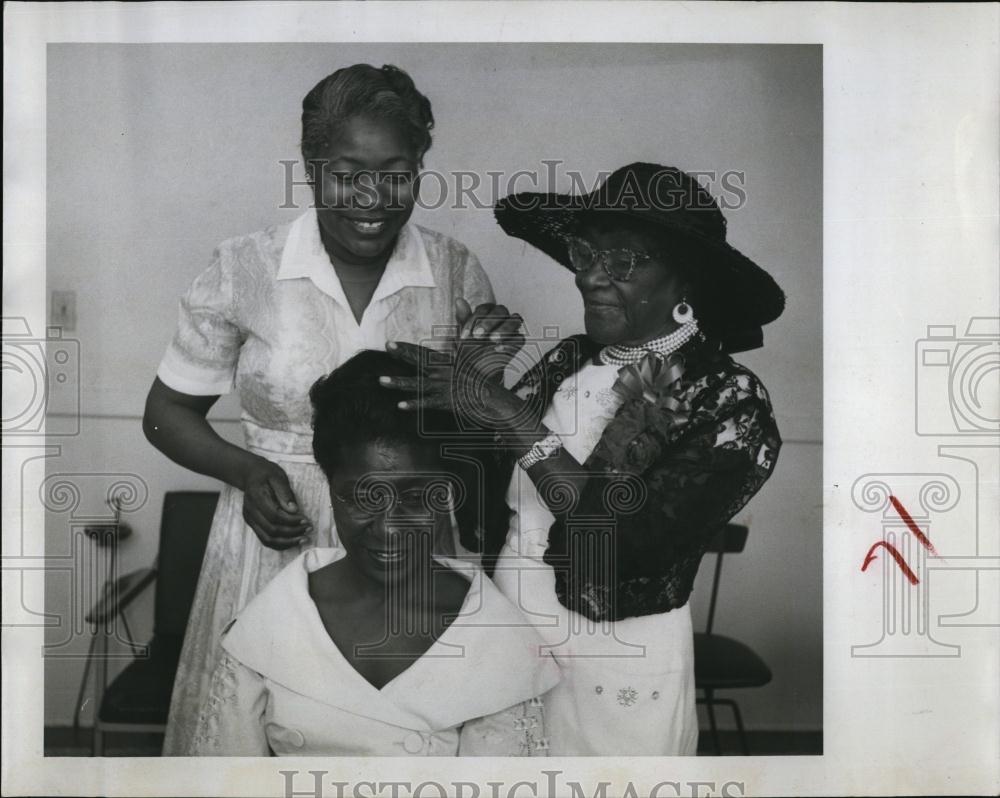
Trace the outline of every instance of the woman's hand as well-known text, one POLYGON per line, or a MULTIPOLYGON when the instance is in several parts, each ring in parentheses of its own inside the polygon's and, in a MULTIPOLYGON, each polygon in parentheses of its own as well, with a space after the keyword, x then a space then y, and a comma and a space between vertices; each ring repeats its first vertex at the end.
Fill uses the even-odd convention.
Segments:
POLYGON ((481 358, 480 368, 483 373, 498 381, 502 381, 504 370, 514 356, 524 346, 525 338, 521 330, 524 321, 519 314, 511 314, 505 305, 483 303, 473 310, 465 299, 458 298, 455 305, 458 334, 456 342, 456 352, 459 358, 475 356, 481 358))
POLYGON ((460 349, 453 355, 439 352, 414 344, 403 342, 388 342, 387 351, 394 356, 414 366, 420 372, 418 377, 380 376, 380 383, 387 387, 417 394, 415 398, 400 401, 400 407, 407 410, 436 409, 449 411, 460 417, 467 426, 507 433, 516 433, 535 427, 537 421, 526 402, 516 396, 499 381, 490 366, 489 359, 481 357, 473 350, 460 349))
POLYGON ((309 522, 298 510, 287 476, 281 467, 222 439, 206 420, 206 414, 220 397, 191 395, 173 390, 156 378, 150 390, 143 419, 143 430, 150 442, 173 461, 191 470, 219 479, 244 492, 243 516, 265 546, 277 549, 285 549, 298 544, 311 529, 309 522))
POLYGON ((312 527, 308 520, 300 513, 285 471, 279 465, 260 457, 256 457, 247 469, 241 487, 244 493, 243 506, 243 517, 264 545, 272 549, 283 550, 297 545, 305 540, 312 527))

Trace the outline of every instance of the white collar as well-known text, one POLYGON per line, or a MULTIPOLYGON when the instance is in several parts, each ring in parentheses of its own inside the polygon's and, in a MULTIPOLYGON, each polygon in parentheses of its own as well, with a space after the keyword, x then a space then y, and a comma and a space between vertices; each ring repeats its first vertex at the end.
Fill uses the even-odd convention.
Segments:
MULTIPOLYGON (((311 208, 291 224, 282 254, 276 280, 309 279, 321 290, 349 310, 349 303, 320 238, 318 218, 315 208, 311 208)), ((436 287, 428 256, 419 229, 408 222, 401 230, 382 277, 371 299, 372 304, 407 287, 436 287)))
POLYGON ((241 613, 222 638, 222 646, 246 666, 290 690, 352 713, 409 728, 432 730, 454 727, 462 722, 503 710, 547 691, 559 681, 559 668, 545 649, 545 643, 516 606, 507 599, 478 567, 456 559, 437 559, 469 580, 471 584, 458 616, 425 654, 379 691, 356 672, 329 637, 308 590, 308 574, 347 555, 342 548, 309 549, 277 574, 241 613))

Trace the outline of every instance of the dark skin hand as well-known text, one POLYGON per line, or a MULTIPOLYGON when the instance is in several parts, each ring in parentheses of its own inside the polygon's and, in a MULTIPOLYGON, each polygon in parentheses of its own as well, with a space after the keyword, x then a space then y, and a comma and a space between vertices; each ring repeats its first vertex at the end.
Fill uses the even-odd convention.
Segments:
POLYGON ((511 314, 505 306, 486 303, 477 306, 474 311, 465 299, 458 299, 455 304, 459 341, 470 338, 474 341, 488 342, 497 345, 503 344, 502 349, 516 351, 524 342, 524 336, 519 332, 524 319, 518 314, 511 314))
POLYGON ((244 492, 243 511, 244 519, 265 546, 275 549, 286 549, 299 545, 312 530, 311 524, 299 509, 286 474, 279 465, 226 441, 218 435, 207 420, 207 413, 220 397, 191 395, 173 390, 157 378, 149 391, 143 419, 143 431, 150 443, 173 461, 188 469, 223 481, 244 492))
POLYGON ((524 321, 519 314, 511 314, 504 305, 486 303, 478 306, 473 310, 466 300, 459 298, 455 303, 457 327, 457 335, 453 346, 459 358, 475 356, 479 360, 478 369, 494 380, 502 382, 504 369, 524 344, 525 339, 521 329, 524 321))
MULTIPOLYGON (((526 403, 497 381, 491 369, 482 367, 474 351, 459 355, 457 367, 450 364, 434 365, 437 361, 430 349, 406 342, 391 342, 386 346, 390 354, 415 366, 420 373, 419 377, 380 377, 380 383, 387 387, 419 395, 400 401, 400 409, 415 410, 422 408, 447 410, 465 419, 466 423, 499 433, 506 443, 521 457, 534 443, 546 437, 551 431, 525 411, 526 403)), ((531 466, 526 473, 540 489, 542 501, 562 490, 568 490, 578 497, 592 474, 562 447, 558 453, 531 466)), ((569 508, 561 503, 556 508, 550 507, 556 516, 564 515, 569 508)))

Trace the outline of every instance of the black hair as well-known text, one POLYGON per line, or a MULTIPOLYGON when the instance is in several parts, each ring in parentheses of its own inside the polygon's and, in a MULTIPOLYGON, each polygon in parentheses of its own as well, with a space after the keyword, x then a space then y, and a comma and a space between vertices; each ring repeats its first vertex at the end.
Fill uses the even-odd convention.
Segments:
POLYGON ((309 391, 313 409, 313 451, 315 459, 329 480, 340 464, 343 450, 347 447, 376 441, 434 446, 439 446, 443 435, 452 434, 456 428, 451 413, 434 410, 403 410, 398 407, 399 402, 407 398, 407 394, 380 385, 378 376, 417 376, 415 368, 383 351, 363 350, 326 376, 316 381, 309 391))
POLYGON ((419 163, 431 145, 431 131, 435 125, 429 99, 417 90, 413 81, 406 72, 392 65, 377 68, 368 64, 356 64, 337 70, 322 80, 305 96, 302 105, 302 129, 301 150, 309 175, 313 177, 312 164, 327 157, 329 144, 338 127, 355 115, 369 114, 401 123, 408 132, 419 163))

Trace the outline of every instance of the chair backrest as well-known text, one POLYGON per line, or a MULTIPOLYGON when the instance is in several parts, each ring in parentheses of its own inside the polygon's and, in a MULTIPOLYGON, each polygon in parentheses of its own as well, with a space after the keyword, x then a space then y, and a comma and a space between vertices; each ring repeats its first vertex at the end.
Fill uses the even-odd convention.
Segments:
POLYGON ((710 603, 706 628, 706 633, 711 634, 713 629, 716 606, 721 577, 723 555, 727 553, 739 553, 744 550, 749 531, 747 525, 727 524, 718 531, 709 544, 707 551, 717 554, 713 578, 710 603))
POLYGON ((155 604, 154 634, 158 637, 165 636, 183 637, 191 609, 208 537, 219 496, 219 492, 172 491, 165 494, 161 521, 155 604))

